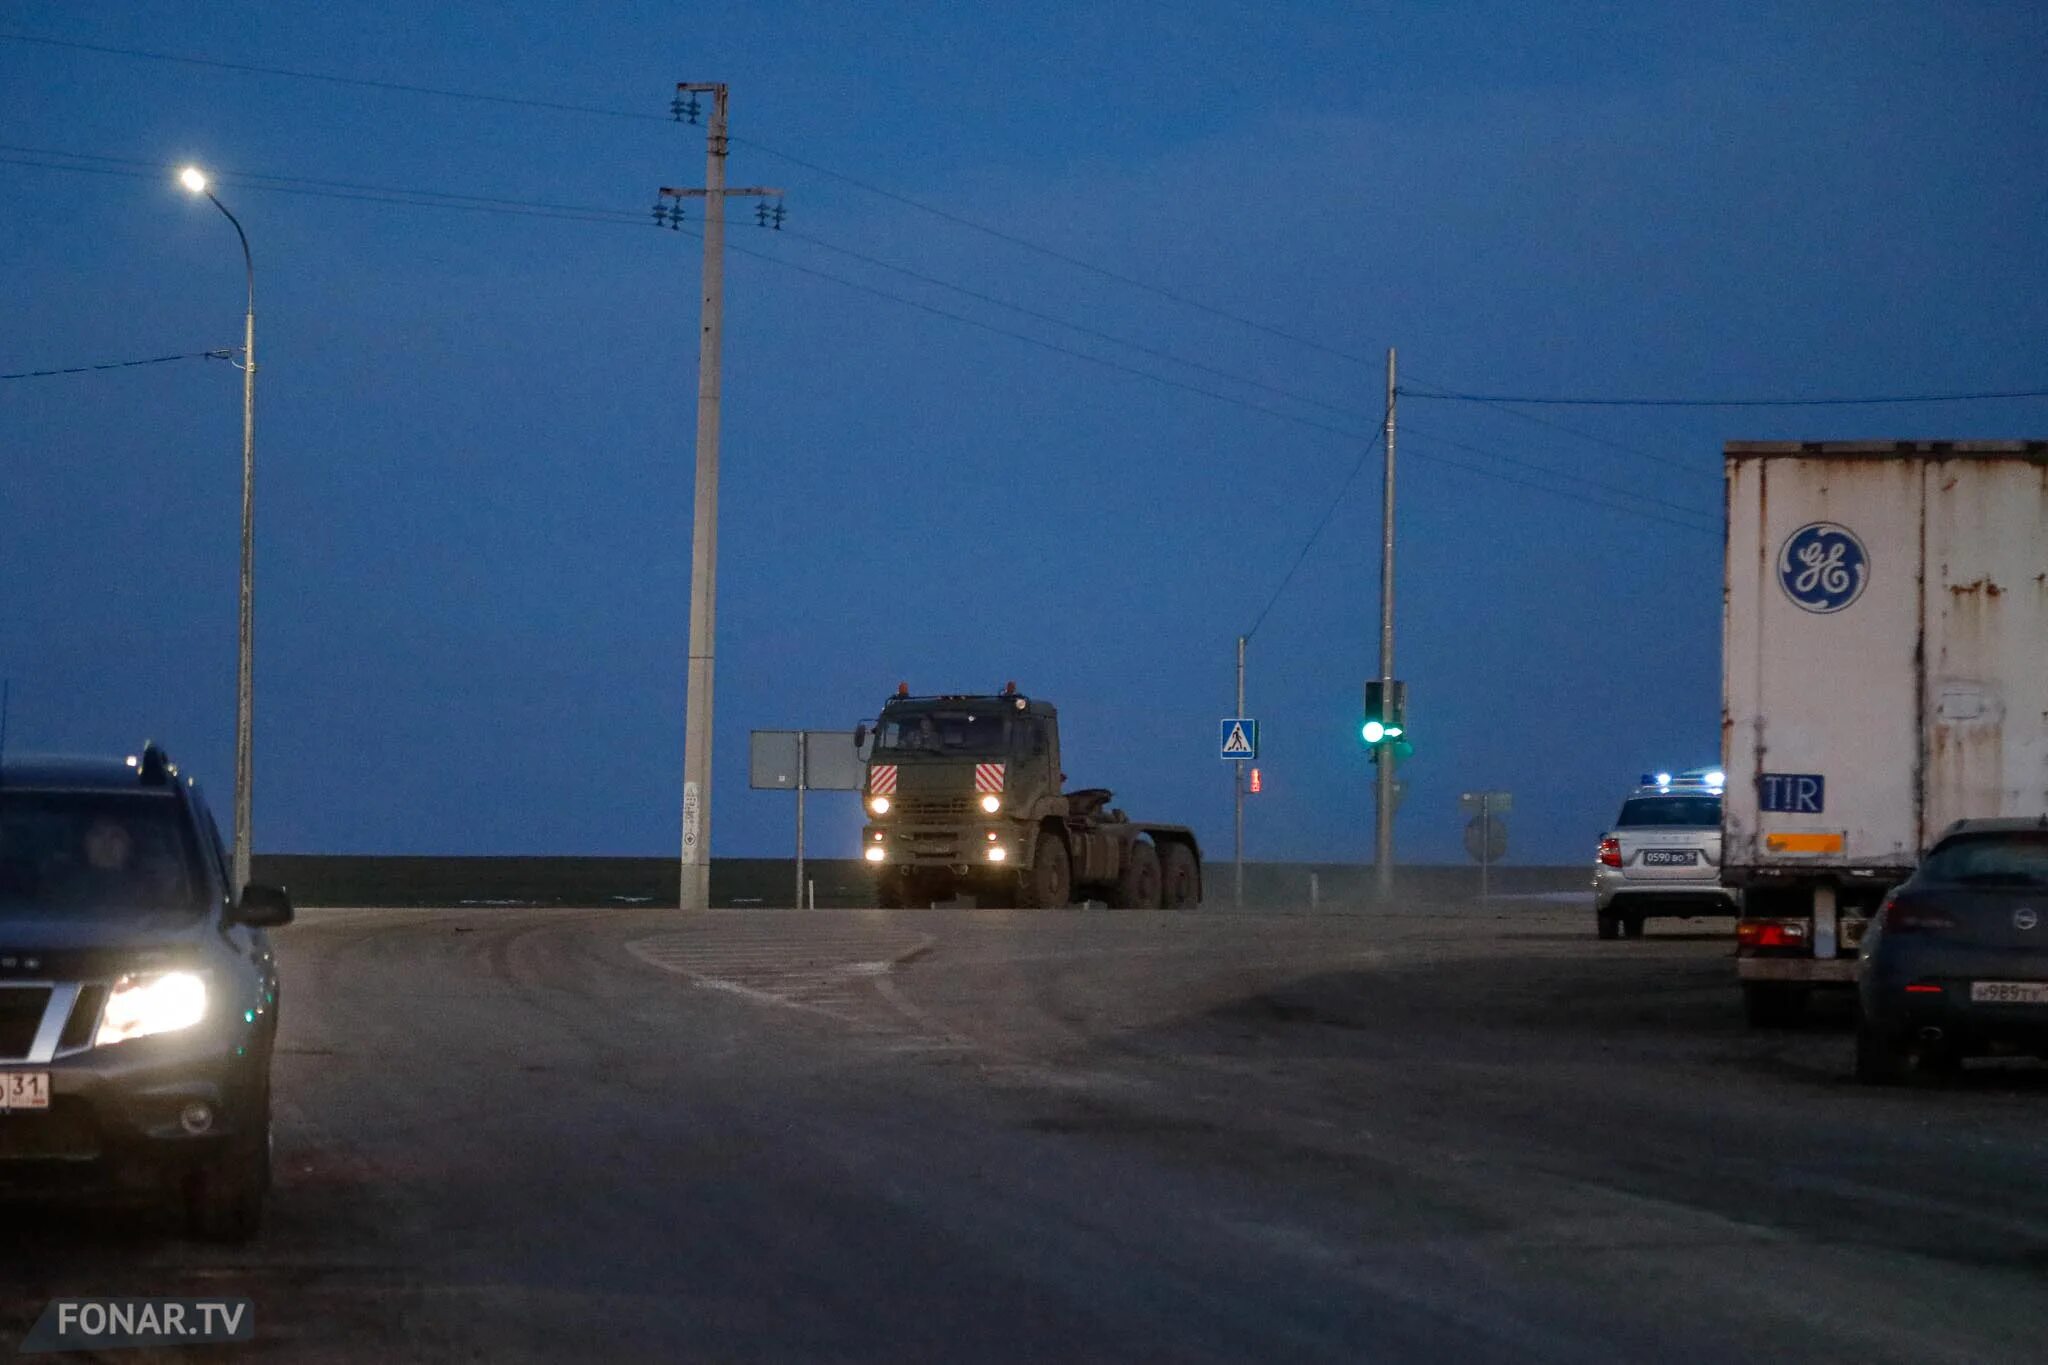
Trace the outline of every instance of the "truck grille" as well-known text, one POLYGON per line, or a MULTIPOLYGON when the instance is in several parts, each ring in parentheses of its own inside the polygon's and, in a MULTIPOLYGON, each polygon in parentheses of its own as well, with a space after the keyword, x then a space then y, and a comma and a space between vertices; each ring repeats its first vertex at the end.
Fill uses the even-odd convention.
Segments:
POLYGON ((28 1056, 40 1027, 51 993, 50 986, 0 986, 0 1060, 22 1060, 28 1056))
POLYGON ((967 796, 905 796, 897 799, 896 810, 901 824, 951 824, 966 820, 973 809, 967 796))

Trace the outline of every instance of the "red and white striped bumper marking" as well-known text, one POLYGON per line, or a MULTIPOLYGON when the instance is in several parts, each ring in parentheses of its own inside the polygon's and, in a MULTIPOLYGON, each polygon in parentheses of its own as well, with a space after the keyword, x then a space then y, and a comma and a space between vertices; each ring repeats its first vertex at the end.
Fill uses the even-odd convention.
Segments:
POLYGON ((998 763, 984 763, 976 765, 975 778, 975 785, 977 794, 999 794, 1003 791, 1005 782, 1005 765, 998 763))
POLYGON ((898 767, 894 765, 874 765, 870 772, 870 794, 877 796, 891 796, 897 789, 898 767))

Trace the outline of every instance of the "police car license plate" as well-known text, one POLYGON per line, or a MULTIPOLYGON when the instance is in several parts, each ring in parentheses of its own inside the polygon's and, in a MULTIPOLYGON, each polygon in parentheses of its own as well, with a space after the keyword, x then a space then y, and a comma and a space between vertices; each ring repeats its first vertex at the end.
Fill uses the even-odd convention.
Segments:
POLYGON ((1675 866, 1680 865, 1689 866, 1694 863, 1695 853, 1691 850, 1645 850, 1642 860, 1645 865, 1675 866))
POLYGON ((0 1111, 15 1110, 39 1110, 48 1108, 50 1101, 49 1076, 48 1072, 0 1072, 0 1111))
POLYGON ((1971 984, 1971 1001, 1985 1003, 2028 1004, 2048 1005, 2048 982, 2016 982, 1978 981, 1971 984))

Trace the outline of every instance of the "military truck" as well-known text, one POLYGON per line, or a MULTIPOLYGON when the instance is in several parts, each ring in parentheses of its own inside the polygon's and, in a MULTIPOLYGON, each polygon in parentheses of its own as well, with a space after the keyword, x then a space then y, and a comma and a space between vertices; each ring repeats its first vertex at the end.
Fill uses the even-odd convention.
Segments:
POLYGON ((854 733, 865 759, 863 852, 882 908, 921 906, 967 894, 979 905, 1058 908, 1097 899, 1119 909, 1192 909, 1201 901, 1201 863, 1197 839, 1187 827, 1134 821, 1110 805, 1110 789, 1064 790, 1057 711, 1049 702, 1019 695, 1013 682, 997 695, 914 696, 901 684, 871 727, 864 722, 854 733))

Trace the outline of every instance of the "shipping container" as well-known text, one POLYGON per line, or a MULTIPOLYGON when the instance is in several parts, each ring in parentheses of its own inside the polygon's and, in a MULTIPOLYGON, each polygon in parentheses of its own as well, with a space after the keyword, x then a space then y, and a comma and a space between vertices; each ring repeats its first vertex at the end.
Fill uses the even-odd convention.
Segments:
POLYGON ((1926 847, 1956 818, 2048 813, 2048 440, 1824 443, 1731 443, 1725 448, 1727 499, 1723 662, 1724 882, 1745 889, 1745 917, 1781 925, 1768 950, 1744 943, 1744 981, 1852 981, 1856 940, 1886 888, 1907 876, 1926 847))

